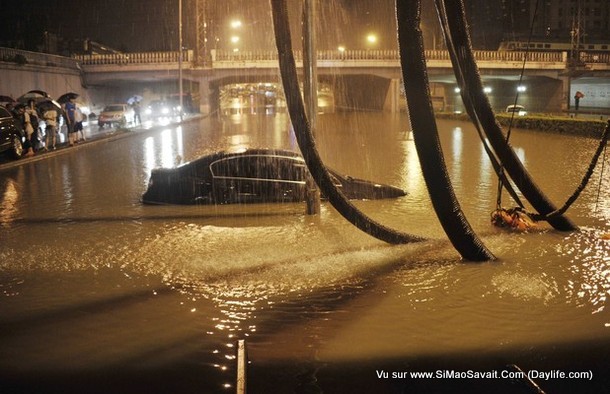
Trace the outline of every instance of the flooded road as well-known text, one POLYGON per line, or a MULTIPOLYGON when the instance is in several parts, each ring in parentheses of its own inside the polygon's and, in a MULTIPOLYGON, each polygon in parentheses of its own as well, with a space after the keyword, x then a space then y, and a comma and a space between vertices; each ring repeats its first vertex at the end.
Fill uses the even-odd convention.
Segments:
MULTIPOLYGON (((593 371, 593 380, 535 380, 547 392, 601 392, 610 385, 607 352, 610 347, 610 314, 605 308, 610 291, 610 242, 602 238, 610 229, 610 178, 598 168, 586 190, 567 214, 582 230, 572 233, 559 233, 544 225, 533 234, 512 234, 489 225, 489 215, 495 205, 497 180, 473 127, 465 122, 439 121, 445 158, 460 204, 472 226, 499 261, 479 264, 463 263, 445 237, 431 207, 406 116, 377 113, 320 114, 317 135, 319 149, 328 166, 353 176, 403 187, 410 195, 398 199, 355 202, 366 214, 392 228, 430 238, 421 244, 390 246, 355 229, 323 201, 320 216, 305 216, 305 204, 263 204, 239 206, 144 206, 139 202, 152 168, 184 162, 215 151, 241 147, 298 148, 286 115, 239 116, 190 122, 179 127, 152 130, 123 140, 100 144, 0 172, 0 383, 11 392, 235 392, 235 341, 246 338, 250 358, 248 392, 451 392, 457 383, 471 392, 528 392, 519 380, 419 380, 378 378, 377 371, 421 371, 482 369, 495 371, 514 363, 524 370, 593 371)), ((570 136, 514 130, 510 141, 540 187, 559 207, 579 184, 598 141, 570 136)))

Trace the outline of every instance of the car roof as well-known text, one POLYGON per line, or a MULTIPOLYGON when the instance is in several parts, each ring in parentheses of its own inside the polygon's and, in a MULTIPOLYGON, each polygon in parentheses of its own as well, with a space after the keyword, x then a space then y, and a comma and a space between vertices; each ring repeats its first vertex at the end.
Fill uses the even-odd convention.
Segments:
MULTIPOLYGON (((205 165, 209 165, 219 160, 239 157, 254 156, 282 156, 296 159, 303 162, 305 165, 305 161, 300 153, 283 149, 257 148, 248 148, 233 151, 229 150, 216 152, 211 154, 205 155, 191 161, 183 163, 177 167, 169 168, 162 168, 164 167, 155 168, 153 171, 161 173, 179 171, 189 171, 192 166, 203 163, 205 165)), ((339 172, 327 166, 327 169, 331 175, 343 180, 346 177, 339 172)))
POLYGON ((282 156, 299 159, 304 162, 303 157, 298 153, 293 151, 281 149, 257 148, 247 148, 245 149, 231 150, 221 151, 206 155, 200 157, 191 161, 184 163, 175 168, 180 169, 184 169, 198 163, 207 162, 211 164, 212 163, 219 160, 239 157, 252 156, 282 156))
POLYGON ((0 118, 11 118, 13 117, 11 113, 10 114, 10 110, 5 107, 4 105, 0 105, 4 110, 8 112, 9 116, 4 117, 0 116, 0 118))

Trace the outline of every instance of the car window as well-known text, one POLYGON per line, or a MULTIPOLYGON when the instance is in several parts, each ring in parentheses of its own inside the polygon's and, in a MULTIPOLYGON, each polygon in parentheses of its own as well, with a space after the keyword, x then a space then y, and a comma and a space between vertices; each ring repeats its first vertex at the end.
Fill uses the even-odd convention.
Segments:
POLYGON ((7 117, 11 117, 11 114, 5 108, 1 107, 0 108, 0 117, 3 118, 7 117))
POLYGON ((282 158, 278 164, 278 173, 277 175, 279 179, 283 179, 300 182, 304 182, 306 180, 307 168, 303 161, 290 158, 282 158))
POLYGON ((123 106, 115 105, 111 105, 113 106, 108 106, 104 108, 104 112, 119 112, 124 110, 123 106))
POLYGON ((305 164, 301 161, 293 158, 280 156, 262 156, 253 155, 251 156, 244 156, 222 159, 211 164, 210 168, 214 177, 247 178, 277 180, 282 180, 296 182, 305 182, 306 178, 306 169, 305 164))

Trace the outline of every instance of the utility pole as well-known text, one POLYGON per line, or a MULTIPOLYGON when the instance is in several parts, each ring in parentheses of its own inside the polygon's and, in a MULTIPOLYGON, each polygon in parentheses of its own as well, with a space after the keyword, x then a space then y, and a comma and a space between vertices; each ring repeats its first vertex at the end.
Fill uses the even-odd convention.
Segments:
POLYGON ((312 131, 315 135, 317 115, 317 72, 316 41, 315 16, 317 12, 316 0, 305 0, 303 6, 303 18, 304 62, 303 66, 304 70, 304 97, 310 125, 312 131))
POLYGON ((178 55, 179 75, 179 104, 180 108, 179 110, 180 118, 181 122, 183 118, 183 74, 182 60, 183 54, 182 19, 182 0, 179 0, 179 12, 178 10, 179 18, 178 24, 179 26, 179 51, 178 55))
POLYGON ((580 49, 584 35, 582 30, 584 25, 583 21, 582 8, 582 0, 578 0, 576 13, 573 17, 572 23, 571 36, 571 58, 572 62, 576 65, 580 62, 580 49))
POLYGON ((195 34, 196 36, 195 59, 197 66, 204 66, 206 61, 207 51, 207 22, 206 17, 207 13, 206 6, 206 0, 196 0, 195 4, 196 8, 195 12, 196 14, 196 30, 195 34))
MULTIPOLYGON (((305 0, 303 4, 303 35, 304 57, 303 61, 304 77, 304 98, 310 127, 314 137, 316 133, 317 107, 317 77, 316 34, 315 23, 317 11, 316 4, 317 0, 305 0)), ((311 184, 307 184, 307 214, 311 215, 320 214, 320 192, 315 182, 311 182, 311 184)))

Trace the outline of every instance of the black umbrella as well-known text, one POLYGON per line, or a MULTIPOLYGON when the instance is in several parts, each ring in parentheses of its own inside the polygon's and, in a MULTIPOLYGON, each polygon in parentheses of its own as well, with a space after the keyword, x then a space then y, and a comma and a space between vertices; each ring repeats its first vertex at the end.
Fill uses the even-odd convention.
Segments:
POLYGON ((75 99, 80 96, 79 95, 79 94, 73 92, 69 92, 64 94, 57 99, 57 103, 58 102, 62 104, 67 103, 71 99, 75 99))
POLYGON ((50 98, 50 96, 47 92, 40 90, 30 90, 23 96, 31 94, 32 95, 38 95, 43 96, 49 98, 50 98))
POLYGON ((12 103, 16 101, 16 100, 9 96, 4 95, 0 95, 0 102, 8 103, 12 103))
POLYGON ((48 99, 50 99, 50 96, 46 92, 39 90, 31 90, 18 98, 17 101, 18 101, 22 103, 26 103, 33 99, 36 104, 41 101, 48 99))
POLYGON ((60 104, 56 101, 51 99, 48 99, 40 101, 36 104, 38 110, 42 113, 43 113, 48 110, 52 109, 56 110, 60 114, 62 113, 62 109, 61 104, 60 104))

